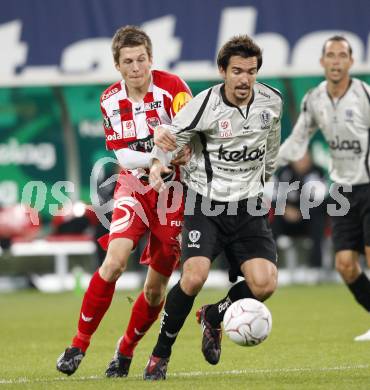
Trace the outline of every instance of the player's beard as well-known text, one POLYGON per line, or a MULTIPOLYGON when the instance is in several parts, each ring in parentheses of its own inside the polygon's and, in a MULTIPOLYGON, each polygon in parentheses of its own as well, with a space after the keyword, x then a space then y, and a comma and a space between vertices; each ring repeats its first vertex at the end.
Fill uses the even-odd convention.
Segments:
POLYGON ((242 103, 247 100, 249 99, 251 91, 250 87, 246 86, 240 87, 241 86, 237 87, 236 87, 234 92, 236 100, 242 103))

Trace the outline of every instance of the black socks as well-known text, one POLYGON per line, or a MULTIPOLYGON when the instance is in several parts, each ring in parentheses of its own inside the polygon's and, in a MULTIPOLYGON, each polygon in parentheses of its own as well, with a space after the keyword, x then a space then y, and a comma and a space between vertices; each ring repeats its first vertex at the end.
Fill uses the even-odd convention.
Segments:
POLYGON ((189 296, 183 292, 180 286, 180 282, 178 282, 169 292, 167 296, 166 301, 162 315, 160 333, 158 339, 153 351, 153 355, 163 358, 168 358, 171 354, 171 350, 176 338, 192 308, 196 296, 189 296))
POLYGON ((364 307, 367 311, 370 311, 370 282, 366 275, 362 272, 356 280, 350 284, 346 284, 354 296, 358 303, 364 307))
POLYGON ((210 323, 213 328, 219 328, 220 324, 223 320, 224 315, 228 307, 234 302, 240 299, 245 298, 251 298, 256 299, 252 292, 244 280, 242 280, 231 287, 226 297, 216 303, 211 305, 207 308, 206 315, 206 320, 210 323))

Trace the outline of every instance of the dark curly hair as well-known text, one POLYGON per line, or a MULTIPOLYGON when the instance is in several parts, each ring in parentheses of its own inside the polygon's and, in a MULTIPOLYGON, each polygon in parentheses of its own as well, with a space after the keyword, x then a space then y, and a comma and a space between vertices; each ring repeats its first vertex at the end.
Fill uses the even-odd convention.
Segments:
POLYGON ((262 64, 262 52, 259 46, 247 35, 239 35, 233 37, 223 45, 219 52, 217 59, 217 63, 218 67, 226 71, 227 67, 232 56, 240 56, 244 58, 257 57, 257 70, 259 70, 262 64))

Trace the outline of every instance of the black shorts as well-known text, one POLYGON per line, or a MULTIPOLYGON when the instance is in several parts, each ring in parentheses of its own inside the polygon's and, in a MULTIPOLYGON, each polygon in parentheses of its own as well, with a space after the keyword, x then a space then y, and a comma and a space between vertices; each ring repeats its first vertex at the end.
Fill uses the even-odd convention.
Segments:
POLYGON ((353 250, 364 253, 364 246, 370 246, 370 184, 360 185, 352 186, 352 192, 343 193, 341 190, 341 194, 346 197, 350 205, 350 208, 347 214, 343 216, 331 216, 333 234, 332 234, 335 253, 341 250, 353 250))
MULTIPOLYGON (((198 195, 194 210, 194 215, 184 215, 184 225, 182 233, 182 258, 184 262, 191 257, 200 256, 208 257, 212 262, 223 250, 231 267, 232 273, 240 275, 240 265, 246 261, 255 258, 264 258, 276 264, 277 260, 277 256, 276 247, 272 232, 266 215, 260 216, 253 216, 248 214, 246 206, 241 201, 238 210, 237 215, 228 215, 224 212, 216 216, 205 216, 200 207, 202 197, 198 195)), ((212 201, 212 207, 215 205, 227 205, 227 203, 217 202, 212 201)))

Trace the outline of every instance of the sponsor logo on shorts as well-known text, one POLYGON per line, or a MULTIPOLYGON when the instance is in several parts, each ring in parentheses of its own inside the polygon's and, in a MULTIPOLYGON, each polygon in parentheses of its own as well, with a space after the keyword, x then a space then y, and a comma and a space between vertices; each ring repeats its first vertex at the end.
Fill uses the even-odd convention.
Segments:
POLYGON ((193 231, 190 231, 188 236, 190 241, 193 243, 189 244, 188 245, 189 248, 194 247, 199 249, 201 245, 196 243, 199 241, 201 234, 201 232, 196 230, 191 230, 193 231))
POLYGON ((110 234, 122 233, 126 231, 130 227, 132 222, 135 215, 141 218, 142 222, 148 226, 149 226, 149 222, 142 206, 137 199, 130 196, 124 196, 117 199, 114 203, 114 208, 119 209, 122 216, 113 221, 110 226, 110 234))

